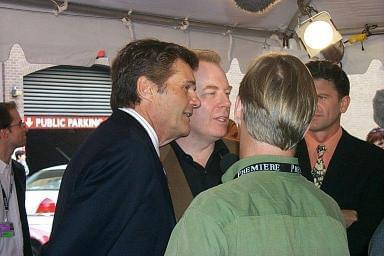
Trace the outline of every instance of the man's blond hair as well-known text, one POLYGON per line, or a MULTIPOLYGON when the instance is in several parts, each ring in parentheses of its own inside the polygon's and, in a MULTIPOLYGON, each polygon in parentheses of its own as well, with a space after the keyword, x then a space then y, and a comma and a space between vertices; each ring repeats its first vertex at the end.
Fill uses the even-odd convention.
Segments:
POLYGON ((199 61, 203 61, 220 65, 221 61, 221 59, 220 55, 216 52, 212 50, 208 49, 193 49, 192 51, 196 54, 199 60, 199 61))
POLYGON ((246 127, 250 135, 259 141, 276 146, 283 150, 293 149, 302 138, 315 112, 317 101, 317 96, 312 76, 304 64, 296 57, 289 55, 274 53, 259 57, 249 69, 241 82, 239 90, 239 96, 243 106, 243 115, 246 127))

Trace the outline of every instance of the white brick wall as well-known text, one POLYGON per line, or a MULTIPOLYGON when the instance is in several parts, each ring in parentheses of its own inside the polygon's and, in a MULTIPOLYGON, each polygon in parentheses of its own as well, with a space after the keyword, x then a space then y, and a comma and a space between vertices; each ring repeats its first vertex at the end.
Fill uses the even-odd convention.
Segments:
POLYGON ((384 68, 380 60, 373 60, 370 65, 366 73, 357 75, 349 75, 351 86, 351 93, 350 91, 351 102, 348 110, 342 117, 342 124, 345 129, 355 136, 365 140, 368 133, 371 129, 378 126, 373 119, 373 113, 372 100, 377 90, 384 89, 384 68))
POLYGON ((238 91, 240 83, 244 75, 244 74, 241 73, 240 68, 238 64, 238 60, 237 59, 233 59, 232 64, 231 62, 230 68, 226 74, 229 82, 230 86, 232 86, 232 90, 230 95, 230 99, 232 103, 230 115, 230 118, 234 120, 234 116, 233 114, 235 106, 235 101, 238 94, 238 91))
POLYGON ((23 101, 23 96, 19 96, 15 98, 11 96, 11 91, 13 87, 17 87, 19 89, 23 90, 23 76, 36 71, 52 66, 48 64, 30 64, 25 58, 24 53, 21 47, 17 43, 11 48, 10 56, 8 60, 4 62, 4 77, 5 91, 1 94, 5 97, 5 101, 14 100, 17 104, 21 116, 24 112, 23 101))

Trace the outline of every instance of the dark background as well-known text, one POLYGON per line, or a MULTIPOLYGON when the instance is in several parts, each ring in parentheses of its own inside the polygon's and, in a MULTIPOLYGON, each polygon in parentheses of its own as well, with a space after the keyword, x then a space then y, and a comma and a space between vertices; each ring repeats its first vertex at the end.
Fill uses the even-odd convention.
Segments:
POLYGON ((41 169, 57 165, 66 164, 70 161, 60 152, 60 150, 70 159, 79 147, 87 137, 94 129, 59 129, 55 130, 49 129, 37 129, 35 130, 29 130, 27 136, 26 150, 27 156, 27 161, 30 171, 29 175, 41 169))

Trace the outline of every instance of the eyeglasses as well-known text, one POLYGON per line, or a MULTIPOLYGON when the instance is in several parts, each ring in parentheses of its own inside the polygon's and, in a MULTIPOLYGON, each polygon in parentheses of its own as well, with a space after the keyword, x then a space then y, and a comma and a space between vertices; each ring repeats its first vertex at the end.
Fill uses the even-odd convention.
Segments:
POLYGON ((15 127, 13 126, 17 126, 21 128, 22 128, 26 127, 26 123, 21 120, 16 124, 13 124, 8 126, 8 128, 15 127))

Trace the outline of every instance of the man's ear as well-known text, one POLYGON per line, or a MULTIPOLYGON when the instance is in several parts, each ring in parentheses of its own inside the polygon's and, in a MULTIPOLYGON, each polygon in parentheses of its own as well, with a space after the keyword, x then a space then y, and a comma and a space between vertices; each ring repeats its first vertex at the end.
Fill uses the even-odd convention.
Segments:
POLYGON ((4 139, 8 137, 8 133, 9 133, 8 129, 1 129, 0 132, 0 139, 4 139))
POLYGON ((350 102, 350 97, 348 96, 344 96, 341 100, 340 108, 340 112, 343 113, 345 113, 347 110, 349 106, 350 102))
POLYGON ((243 120, 243 108, 242 103, 238 95, 236 98, 234 113, 235 122, 239 125, 241 125, 241 121, 243 120))
POLYGON ((137 81, 137 93, 140 99, 144 100, 148 100, 151 101, 153 97, 155 91, 157 87, 155 84, 146 77, 144 76, 140 76, 137 81))

